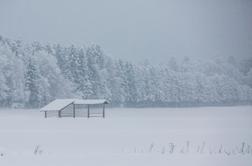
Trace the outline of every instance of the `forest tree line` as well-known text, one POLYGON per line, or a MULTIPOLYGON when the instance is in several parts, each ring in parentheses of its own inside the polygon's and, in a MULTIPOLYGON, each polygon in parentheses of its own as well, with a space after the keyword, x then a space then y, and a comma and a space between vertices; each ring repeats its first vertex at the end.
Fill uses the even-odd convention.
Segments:
POLYGON ((44 45, 38 42, 27 44, 20 41, 7 39, 0 36, 0 107, 40 107, 57 98, 80 98, 87 99, 104 98, 110 101, 112 106, 134 106, 138 107, 153 106, 188 106, 211 105, 247 104, 252 103, 252 57, 245 59, 237 59, 234 57, 217 57, 213 59, 203 60, 192 59, 186 56, 182 59, 177 59, 173 57, 165 59, 163 65, 153 65, 145 60, 140 64, 133 63, 118 59, 114 59, 106 55, 99 45, 94 45, 79 47, 73 45, 69 46, 63 46, 58 44, 52 45, 44 45))

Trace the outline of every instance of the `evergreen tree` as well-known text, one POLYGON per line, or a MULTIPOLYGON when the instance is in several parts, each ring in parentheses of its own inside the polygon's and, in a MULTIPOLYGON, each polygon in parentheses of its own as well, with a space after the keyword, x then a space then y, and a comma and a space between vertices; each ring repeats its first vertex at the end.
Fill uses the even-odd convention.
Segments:
POLYGON ((26 104, 29 106, 34 107, 38 107, 40 102, 39 89, 39 83, 40 77, 39 72, 36 66, 34 61, 30 58, 28 62, 26 72, 25 79, 25 83, 26 91, 28 96, 28 100, 26 104))
POLYGON ((77 64, 78 76, 76 81, 78 85, 77 90, 78 91, 80 91, 81 95, 82 98, 86 99, 91 98, 94 94, 92 89, 92 85, 90 81, 89 75, 88 64, 87 58, 83 49, 81 49, 79 53, 79 59, 77 64))

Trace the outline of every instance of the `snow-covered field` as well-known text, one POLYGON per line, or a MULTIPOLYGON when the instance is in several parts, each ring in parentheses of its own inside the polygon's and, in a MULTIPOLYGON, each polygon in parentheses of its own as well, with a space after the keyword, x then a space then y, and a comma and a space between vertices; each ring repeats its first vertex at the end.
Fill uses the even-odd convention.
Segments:
POLYGON ((188 165, 192 166, 199 165, 205 165, 238 166, 236 165, 248 166, 252 166, 252 106, 242 106, 238 107, 218 107, 184 108, 166 108, 124 109, 113 109, 107 108, 106 119, 98 118, 60 118, 52 117, 44 120, 43 114, 37 110, 0 110, 0 166, 81 166, 85 165, 90 166, 98 165, 107 166, 151 166, 188 165))

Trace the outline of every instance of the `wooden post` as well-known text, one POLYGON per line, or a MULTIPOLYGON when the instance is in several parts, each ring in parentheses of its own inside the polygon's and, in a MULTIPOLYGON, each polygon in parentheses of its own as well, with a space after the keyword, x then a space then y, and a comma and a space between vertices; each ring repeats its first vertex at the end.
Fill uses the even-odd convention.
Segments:
POLYGON ((61 111, 58 111, 58 117, 61 118, 61 111))
POLYGON ((47 118, 47 111, 45 111, 45 118, 47 118))
POLYGON ((105 118, 105 104, 103 104, 103 118, 105 118))
POLYGON ((75 118, 75 104, 73 102, 73 118, 75 118))
POLYGON ((90 109, 88 104, 88 119, 90 116, 90 109))

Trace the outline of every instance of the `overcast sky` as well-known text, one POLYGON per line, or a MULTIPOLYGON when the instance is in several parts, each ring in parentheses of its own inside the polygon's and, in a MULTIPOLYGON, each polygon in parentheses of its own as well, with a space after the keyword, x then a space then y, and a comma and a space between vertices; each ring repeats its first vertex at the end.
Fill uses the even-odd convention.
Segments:
POLYGON ((252 0, 0 0, 0 35, 8 38, 25 40, 29 42, 34 40, 43 42, 84 45, 92 43, 96 43, 102 46, 106 53, 111 56, 139 62, 144 59, 148 59, 156 63, 163 62, 171 56, 178 57, 189 56, 203 58, 217 56, 228 56, 228 55, 245 57, 252 56, 252 0))

